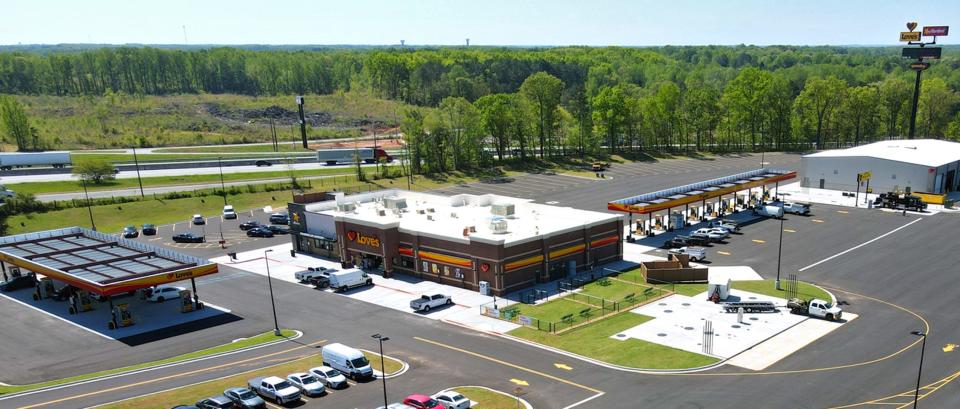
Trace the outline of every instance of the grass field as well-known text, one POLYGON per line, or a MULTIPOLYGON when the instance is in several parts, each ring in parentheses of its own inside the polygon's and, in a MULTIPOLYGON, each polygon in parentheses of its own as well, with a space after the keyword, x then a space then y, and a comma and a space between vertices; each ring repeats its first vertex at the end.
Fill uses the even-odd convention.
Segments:
MULTIPOLYGON (((199 213, 208 216, 217 215, 221 212, 223 204, 220 196, 207 196, 206 197, 165 200, 150 200, 113 205, 96 206, 92 207, 94 221, 98 230, 105 232, 117 232, 127 225, 140 225, 147 223, 160 225, 188 220, 191 215, 199 213)), ((8 234, 47 230, 72 226, 90 227, 88 212, 85 207, 81 207, 43 213, 18 214, 8 217, 8 234)), ((239 211, 268 206, 285 207, 289 199, 289 192, 269 192, 247 193, 228 196, 228 201, 239 211)))
POLYGON ((271 331, 231 343, 201 350, 161 360, 87 374, 47 382, 25 385, 0 385, 0 395, 21 392, 83 380, 160 365, 168 364, 237 350, 288 338, 295 335, 295 331, 286 329, 281 331, 282 336, 278 337, 271 331))
POLYGON ((476 408, 485 409, 515 409, 517 406, 517 399, 506 392, 494 391, 489 389, 477 387, 458 387, 453 390, 463 395, 469 399, 477 403, 476 408))
MULTIPOLYGON (((233 387, 245 387, 250 378, 273 375, 283 377, 296 372, 305 372, 311 368, 322 365, 322 359, 319 353, 308 355, 294 361, 245 372, 232 376, 168 391, 105 405, 97 408, 106 409, 166 409, 182 404, 192 404, 201 399, 222 394, 224 390, 233 387)), ((389 368, 400 368, 403 364, 387 356, 387 372, 392 373, 389 368)), ((366 356, 373 362, 373 354, 364 352, 366 356)))
POLYGON ((677 369, 698 367, 715 363, 718 359, 636 339, 618 340, 609 338, 613 335, 648 321, 653 318, 632 313, 624 313, 589 324, 558 335, 525 327, 515 329, 507 334, 613 364, 630 367, 652 369, 677 369))
MULTIPOLYGON (((786 292, 782 290, 776 290, 774 280, 752 280, 748 281, 732 281, 732 289, 741 290, 781 298, 786 298, 786 292)), ((819 298, 823 300, 830 301, 831 297, 826 291, 817 286, 803 282, 797 282, 797 297, 805 299, 819 298)), ((781 281, 781 288, 786 289, 786 281, 781 281)))
MULTIPOLYGON (((82 184, 78 181, 56 181, 52 182, 35 182, 8 184, 7 187, 18 193, 40 194, 78 192, 82 191, 82 184)), ((220 174, 201 174, 195 175, 146 177, 141 179, 145 188, 154 187, 199 184, 220 183, 220 174)), ((250 181, 254 184, 258 181, 274 179, 289 179, 292 171, 286 170, 275 170, 270 171, 235 173, 224 173, 223 178, 224 182, 250 181)), ((355 168, 340 167, 341 168, 296 170, 292 172, 297 178, 321 176, 341 175, 328 182, 333 183, 356 181, 355 168)), ((92 191, 113 190, 135 188, 139 186, 137 178, 124 178, 105 182, 101 184, 87 184, 87 190, 92 191)), ((394 173, 399 172, 397 165, 390 165, 389 169, 394 173)), ((370 167, 367 174, 372 175, 375 171, 370 167)), ((280 165, 274 168, 282 169, 286 166, 280 165)))

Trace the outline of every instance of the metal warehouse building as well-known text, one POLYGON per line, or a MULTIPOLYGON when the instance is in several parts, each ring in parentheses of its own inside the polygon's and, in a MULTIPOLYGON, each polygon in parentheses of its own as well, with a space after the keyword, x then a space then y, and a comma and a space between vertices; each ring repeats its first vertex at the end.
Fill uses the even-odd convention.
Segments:
POLYGON ((396 272, 424 279, 500 295, 551 280, 565 277, 575 272, 622 259, 623 221, 619 215, 532 203, 528 200, 488 194, 444 196, 400 190, 386 190, 347 196, 338 193, 333 200, 310 204, 290 204, 292 238, 295 250, 328 257, 335 256, 365 268, 382 269, 386 277, 396 272))
MULTIPOLYGON (((928 139, 900 140, 883 141, 851 148, 825 151, 803 156, 801 166, 801 187, 853 191, 857 189, 857 174, 870 171, 869 187, 875 192, 893 191, 909 189, 914 192, 943 193, 957 190, 958 184, 957 174, 960 169, 960 143, 928 139)), ((866 187, 862 183, 861 190, 866 187)))

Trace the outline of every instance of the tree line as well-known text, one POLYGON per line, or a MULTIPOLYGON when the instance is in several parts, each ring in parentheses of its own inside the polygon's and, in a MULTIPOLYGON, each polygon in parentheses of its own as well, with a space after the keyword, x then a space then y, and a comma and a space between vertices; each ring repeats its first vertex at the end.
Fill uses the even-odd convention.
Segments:
MULTIPOLYGON (((421 172, 483 166, 500 157, 547 157, 668 150, 749 151, 838 147, 907 135, 914 75, 895 47, 697 46, 691 47, 627 48, 618 47, 502 48, 475 47, 335 49, 266 51, 231 48, 190 50, 120 47, 56 53, 0 52, 0 94, 100 95, 116 91, 129 94, 230 93, 253 95, 303 94, 363 90, 420 107, 401 113, 402 128, 421 172)), ((957 89, 960 85, 956 47, 947 47, 943 59, 924 72, 917 124, 917 136, 960 139, 957 89)))

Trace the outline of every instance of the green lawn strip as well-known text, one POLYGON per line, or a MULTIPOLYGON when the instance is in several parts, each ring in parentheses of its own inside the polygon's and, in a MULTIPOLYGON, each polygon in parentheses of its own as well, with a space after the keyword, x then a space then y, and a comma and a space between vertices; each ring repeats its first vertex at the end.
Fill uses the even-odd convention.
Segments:
MULTIPOLYGON (((159 225, 185 221, 193 214, 200 214, 207 216, 219 215, 222 210, 223 202, 220 196, 207 196, 178 199, 160 200, 151 199, 115 205, 92 206, 94 222, 101 232, 118 232, 126 225, 141 225, 147 223, 159 225)), ((7 219, 9 227, 8 234, 48 230, 76 225, 89 228, 89 216, 85 207, 79 207, 42 213, 19 214, 11 216, 7 219)), ((275 207, 285 207, 290 197, 289 192, 277 191, 273 192, 243 193, 227 196, 228 202, 239 211, 259 208, 269 205, 275 207)), ((206 234, 211 237, 215 232, 207 228, 206 234)), ((201 232, 200 227, 194 227, 193 232, 201 232)))
MULTIPOLYGON (((384 355, 384 371, 387 375, 391 375, 401 370, 404 364, 398 360, 384 355)), ((381 362, 379 354, 369 351, 362 351, 365 356, 369 361, 372 369, 379 371, 381 370, 381 362)))
POLYGON ((698 367, 715 363, 719 359, 636 339, 618 340, 609 337, 615 334, 641 324, 653 318, 633 313, 624 313, 592 323, 558 335, 526 327, 522 327, 509 332, 510 335, 609 363, 630 367, 652 369, 678 369, 698 367))
POLYGON ((622 301, 625 296, 632 294, 638 298, 642 298, 644 290, 651 288, 649 286, 611 279, 607 279, 605 286, 602 282, 605 282, 601 279, 588 284, 583 287, 581 292, 593 296, 616 302, 622 301))
POLYGON ((580 321, 579 312, 590 307, 586 305, 563 298, 560 298, 536 305, 526 304, 519 304, 520 315, 528 316, 539 319, 544 322, 560 322, 564 316, 572 314, 574 322, 580 321))
POLYGON ((454 388, 452 390, 463 395, 472 401, 476 402, 475 407, 483 409, 515 409, 517 406, 517 399, 506 392, 497 392, 484 388, 467 386, 454 388))
MULTIPOLYGON (((775 280, 750 280, 748 281, 733 281, 731 285, 733 289, 752 292, 779 298, 786 298, 786 292, 775 288, 775 280)), ((829 302, 831 299, 829 293, 817 286, 803 282, 797 282, 797 297, 809 300, 815 298, 825 300, 829 302)), ((781 281, 781 288, 786 289, 786 281, 781 281)))
MULTIPOLYGON (((69 180, 71 181, 35 182, 8 184, 8 188, 18 193, 42 194, 80 192, 83 188, 79 181, 69 180)), ((190 175, 147 177, 141 178, 144 188, 199 184, 220 182, 220 174, 201 174, 199 175, 190 175)), ((265 180, 289 178, 291 174, 289 170, 234 173, 224 173, 224 182, 250 181, 255 182, 265 180)), ((299 178, 318 176, 339 176, 334 180, 329 183, 335 183, 343 179, 354 180, 356 172, 354 168, 333 168, 329 169, 318 169, 296 170, 292 173, 299 178)), ((121 189, 138 188, 139 184, 136 178, 124 178, 104 182, 100 184, 87 184, 88 191, 117 190, 121 189)), ((393 167, 391 166, 391 171, 396 172, 393 167)))
POLYGON ((281 331, 282 336, 278 337, 271 331, 238 341, 209 348, 165 359, 108 370, 40 383, 21 385, 0 386, 0 395, 27 391, 84 380, 161 365, 169 364, 202 357, 233 351, 295 336, 297 332, 287 329, 281 331))

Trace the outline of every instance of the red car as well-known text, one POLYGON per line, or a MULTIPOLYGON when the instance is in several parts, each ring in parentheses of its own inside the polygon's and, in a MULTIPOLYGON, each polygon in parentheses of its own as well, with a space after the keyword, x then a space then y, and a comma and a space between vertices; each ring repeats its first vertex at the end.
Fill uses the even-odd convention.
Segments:
POLYGON ((443 407, 437 400, 425 395, 415 394, 409 396, 403 400, 403 404, 419 409, 443 409, 443 407))

